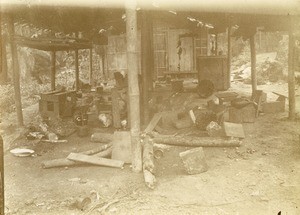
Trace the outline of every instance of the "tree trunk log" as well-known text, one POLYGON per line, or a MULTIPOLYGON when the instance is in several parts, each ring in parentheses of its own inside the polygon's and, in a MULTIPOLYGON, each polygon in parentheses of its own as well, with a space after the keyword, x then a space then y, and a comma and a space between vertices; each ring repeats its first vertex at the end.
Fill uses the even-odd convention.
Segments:
POLYGON ((143 170, 144 175, 144 179, 147 187, 151 188, 149 189, 154 189, 156 183, 156 179, 154 175, 149 171, 147 170, 143 170))
MULTIPOLYGON (((78 162, 72 161, 66 158, 60 158, 62 159, 58 159, 50 160, 42 162, 42 167, 46 169, 47 168, 62 167, 73 166, 83 164, 78 162)), ((95 155, 96 156, 101 157, 105 157, 111 154, 112 149, 111 144, 107 144, 102 146, 101 147, 83 152, 82 153, 82 154, 91 155, 95 154, 95 155), (98 153, 96 154, 94 153, 98 153)))
POLYGON ((106 158, 111 157, 112 153, 112 147, 109 147, 109 148, 96 154, 93 155, 95 156, 102 157, 106 158))
POLYGON ((151 141, 149 136, 147 136, 144 138, 143 153, 143 169, 146 170, 150 171, 152 174, 154 171, 153 152, 153 142, 151 141))
POLYGON ((92 134, 91 137, 91 142, 109 143, 110 142, 113 140, 113 134, 105 133, 97 133, 99 132, 92 134))
POLYGON ((181 136, 170 136, 164 135, 166 136, 160 136, 154 137, 153 142, 161 144, 173 145, 178 146, 199 147, 235 147, 240 146, 240 141, 235 139, 229 140, 228 140, 222 138, 202 137, 181 136))
POLYGON ((138 72, 139 74, 138 67, 137 45, 136 41, 138 40, 137 27, 137 15, 136 10, 137 4, 136 0, 127 0, 125 4, 126 8, 126 29, 127 47, 127 51, 128 85, 129 107, 129 121, 131 134, 132 154, 132 170, 135 172, 140 172, 142 169, 142 149, 140 141, 140 106, 139 95, 138 72))

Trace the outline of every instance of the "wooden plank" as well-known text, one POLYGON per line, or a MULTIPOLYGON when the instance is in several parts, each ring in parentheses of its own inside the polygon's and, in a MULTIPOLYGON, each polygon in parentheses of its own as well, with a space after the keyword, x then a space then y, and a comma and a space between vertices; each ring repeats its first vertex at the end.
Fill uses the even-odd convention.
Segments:
POLYGON ((124 163, 123 161, 108 159, 99 157, 91 156, 83 154, 77 153, 70 153, 67 159, 74 161, 75 161, 92 164, 96 165, 112 167, 121 168, 123 167, 124 163))
POLYGON ((245 138, 244 130, 243 129, 243 125, 241 124, 226 122, 223 123, 225 134, 226 136, 230 137, 245 138))
POLYGON ((162 112, 158 112, 160 113, 156 113, 153 117, 148 125, 144 131, 145 133, 149 133, 149 132, 153 131, 153 130, 158 123, 162 116, 162 112))

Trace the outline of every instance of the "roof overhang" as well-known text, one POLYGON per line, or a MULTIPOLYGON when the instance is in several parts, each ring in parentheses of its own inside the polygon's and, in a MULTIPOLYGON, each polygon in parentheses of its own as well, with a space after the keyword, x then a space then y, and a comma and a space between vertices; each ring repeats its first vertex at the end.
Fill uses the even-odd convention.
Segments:
MULTIPOLYGON (((169 10, 202 12, 227 13, 255 14, 276 15, 300 15, 300 0, 229 0, 211 0, 207 1, 189 0, 136 0, 138 7, 145 9, 169 10)), ((62 6, 101 8, 124 8, 126 0, 52 0, 1 0, 0 2, 4 8, 12 8, 18 5, 31 6, 35 5, 54 6, 64 7, 62 6)))

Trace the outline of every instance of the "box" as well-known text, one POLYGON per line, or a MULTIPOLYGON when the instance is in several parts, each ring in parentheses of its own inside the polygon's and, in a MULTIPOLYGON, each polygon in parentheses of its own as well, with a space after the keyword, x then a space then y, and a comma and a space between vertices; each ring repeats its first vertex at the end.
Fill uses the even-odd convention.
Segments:
POLYGON ((41 98, 39 102, 39 110, 40 112, 43 117, 71 117, 73 114, 75 109, 76 103, 76 91, 59 92, 55 91, 53 92, 43 93, 41 94, 41 98))

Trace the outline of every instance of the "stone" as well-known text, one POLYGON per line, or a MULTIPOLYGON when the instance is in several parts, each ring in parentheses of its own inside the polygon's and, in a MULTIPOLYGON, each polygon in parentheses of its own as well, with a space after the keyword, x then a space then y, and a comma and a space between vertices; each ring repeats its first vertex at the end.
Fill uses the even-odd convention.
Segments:
POLYGON ((197 174, 205 172, 208 170, 208 166, 205 160, 205 157, 204 152, 202 147, 200 147, 192 149, 179 153, 179 155, 183 163, 185 169, 188 174, 197 174))

